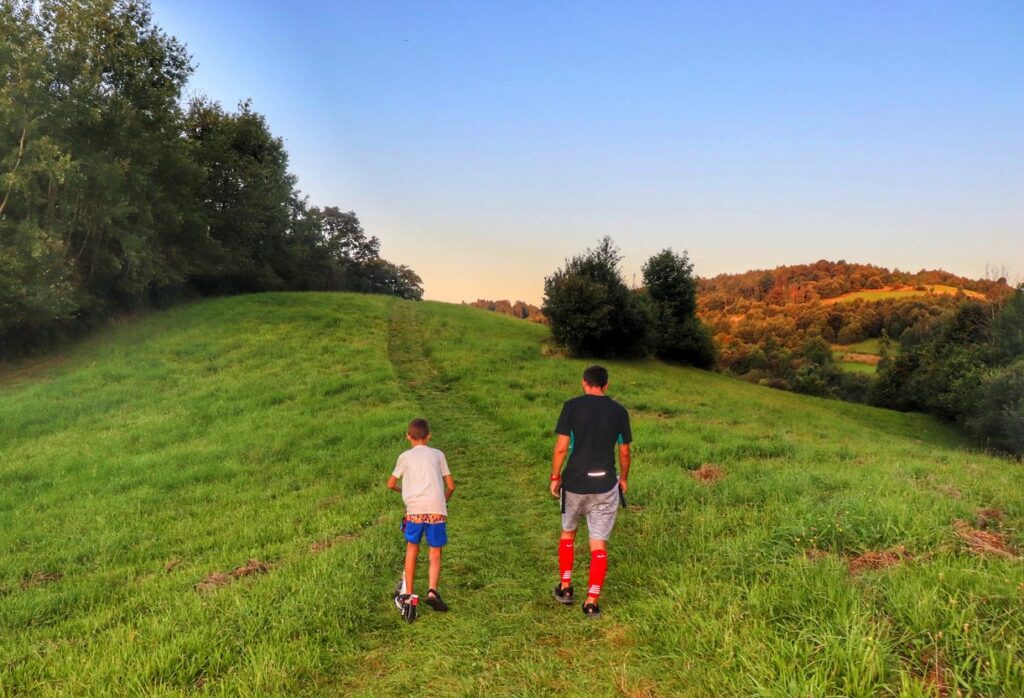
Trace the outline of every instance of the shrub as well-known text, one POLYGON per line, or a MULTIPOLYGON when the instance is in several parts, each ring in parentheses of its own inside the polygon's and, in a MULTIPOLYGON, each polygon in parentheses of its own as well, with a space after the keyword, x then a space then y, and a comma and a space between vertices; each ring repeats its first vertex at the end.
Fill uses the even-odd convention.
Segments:
POLYGON ((652 312, 649 302, 627 288, 618 270, 621 258, 610 237, 604 237, 597 247, 566 261, 564 267, 545 279, 545 295, 542 310, 551 323, 552 334, 556 342, 566 347, 573 355, 641 357, 648 352, 652 312))
POLYGON ((984 381, 980 389, 981 395, 969 424, 971 431, 986 445, 1007 451, 1019 456, 1024 455, 1024 357, 1011 365, 995 372, 984 381))
POLYGON ((676 254, 670 249, 666 249, 648 259, 643 268, 643 276, 646 293, 652 303, 655 322, 653 342, 655 353, 661 358, 690 364, 704 368, 713 366, 716 356, 716 350, 711 333, 696 316, 696 280, 692 274, 693 268, 685 251, 681 254, 676 254))

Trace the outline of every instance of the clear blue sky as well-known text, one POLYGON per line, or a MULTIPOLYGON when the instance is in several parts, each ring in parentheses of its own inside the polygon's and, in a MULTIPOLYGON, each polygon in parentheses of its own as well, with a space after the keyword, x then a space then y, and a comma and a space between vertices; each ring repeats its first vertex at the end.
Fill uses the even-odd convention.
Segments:
POLYGON ((456 301, 485 297, 540 301, 544 276, 604 235, 612 235, 624 253, 627 280, 661 248, 687 249, 700 276, 839 258, 905 269, 940 268, 978 278, 988 263, 1007 265, 1012 277, 1024 277, 1024 2, 840 2, 564 3, 308 2, 153 0, 155 21, 188 45, 198 67, 189 89, 231 106, 248 97, 287 144, 293 171, 312 203, 356 210, 367 231, 382 238, 384 255, 421 273, 428 298, 456 301))

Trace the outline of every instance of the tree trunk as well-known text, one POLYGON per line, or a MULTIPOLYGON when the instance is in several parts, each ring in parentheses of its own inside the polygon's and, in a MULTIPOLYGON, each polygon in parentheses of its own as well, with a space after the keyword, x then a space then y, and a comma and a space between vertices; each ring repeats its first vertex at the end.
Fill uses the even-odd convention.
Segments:
MULTIPOLYGON (((27 134, 27 127, 24 127, 22 133, 19 144, 18 156, 11 173, 12 174, 16 172, 21 163, 24 154, 27 134)), ((13 187, 13 183, 8 188, 0 205, 0 216, 2 216, 8 202, 13 187)))

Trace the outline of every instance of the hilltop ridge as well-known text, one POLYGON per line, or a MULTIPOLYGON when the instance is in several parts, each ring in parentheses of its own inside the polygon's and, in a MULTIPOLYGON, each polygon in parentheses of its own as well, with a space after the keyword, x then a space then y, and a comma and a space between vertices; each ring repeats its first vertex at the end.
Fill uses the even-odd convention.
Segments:
POLYGON ((757 269, 744 272, 700 278, 698 284, 698 295, 703 312, 725 311, 750 301, 773 305, 783 305, 824 301, 852 293, 888 289, 911 289, 926 295, 931 285, 971 291, 989 298, 997 298, 1012 291, 1005 277, 994 279, 972 279, 941 270, 902 271, 869 264, 850 263, 844 260, 835 261, 820 260, 811 264, 785 265, 770 269, 757 269))

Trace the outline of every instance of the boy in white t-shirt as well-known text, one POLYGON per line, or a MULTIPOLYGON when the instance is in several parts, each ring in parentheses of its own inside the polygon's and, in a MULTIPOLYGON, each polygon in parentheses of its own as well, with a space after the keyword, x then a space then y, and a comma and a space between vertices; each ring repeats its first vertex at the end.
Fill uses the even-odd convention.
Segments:
POLYGON ((406 514, 403 521, 403 533, 407 543, 404 570, 404 587, 397 590, 394 598, 396 605, 408 621, 415 620, 415 598, 412 593, 420 541, 425 533, 429 549, 429 588, 426 601, 434 610, 447 612, 448 608, 438 592, 437 588, 441 567, 441 549, 447 542, 446 524, 447 504, 456 488, 443 452, 427 445, 431 437, 429 425, 425 419, 414 419, 409 423, 406 438, 413 446, 399 456, 394 470, 387 484, 390 489, 401 492, 406 508, 406 514))

